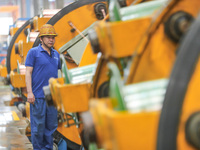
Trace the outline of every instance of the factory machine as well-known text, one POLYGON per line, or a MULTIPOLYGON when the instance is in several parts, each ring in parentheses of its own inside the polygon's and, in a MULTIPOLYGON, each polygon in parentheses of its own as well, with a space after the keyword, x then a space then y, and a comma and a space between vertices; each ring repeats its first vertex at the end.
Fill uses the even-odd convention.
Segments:
MULTIPOLYGON (((94 99, 90 101, 90 111, 82 114, 83 124, 86 132, 84 137, 87 139, 86 143, 93 143, 93 149, 101 148, 108 149, 118 149, 123 150, 130 149, 163 150, 175 149, 192 150, 199 149, 199 103, 197 102, 198 92, 196 92, 198 82, 197 78, 198 74, 198 62, 198 48, 196 40, 198 36, 199 16, 198 18, 199 6, 199 1, 175 0, 168 1, 163 8, 155 15, 149 27, 138 43, 132 56, 123 69, 119 68, 116 63, 110 61, 108 64, 110 78, 109 83, 109 97, 101 99, 94 99), (194 57, 193 52, 196 53, 194 57)), ((100 50, 106 53, 108 58, 116 54, 117 45, 119 41, 115 43, 110 34, 109 38, 112 44, 112 48, 113 52, 109 54, 101 48, 100 50)), ((103 46, 100 41, 102 40, 100 34, 98 34, 99 42, 98 48, 103 46)), ((109 45, 104 47, 108 48, 109 45)))
MULTIPOLYGON (((83 51, 86 49, 91 49, 89 42, 87 38, 87 33, 88 29, 92 27, 92 25, 95 21, 100 20, 105 18, 107 13, 106 4, 104 0, 97 0, 93 1, 89 0, 83 0, 81 1, 77 1, 67 6, 49 18, 49 15, 45 16, 44 14, 39 16, 37 16, 27 22, 20 28, 19 32, 14 35, 15 37, 11 43, 14 47, 10 45, 10 50, 7 59, 7 69, 10 75, 11 84, 18 95, 16 99, 11 102, 14 103, 22 98, 26 100, 25 69, 24 64, 28 50, 32 47, 39 45, 39 38, 37 38, 38 33, 40 27, 45 23, 53 25, 55 29, 58 34, 54 48, 64 55, 64 63, 66 63, 68 68, 74 68, 79 66, 80 59, 83 52, 85 56, 88 57, 88 53, 83 51), (22 34, 23 38, 18 36, 22 34)), ((64 124, 60 123, 56 133, 54 134, 56 145, 61 139, 67 142, 67 147, 73 149, 79 149, 81 144, 81 140, 76 126, 71 126, 66 128, 64 124)), ((26 103, 26 115, 29 119, 29 103, 26 103)), ((96 60, 96 55, 92 55, 93 59, 96 60)), ((74 120, 69 121, 73 124, 74 120)), ((87 60, 84 64, 88 64, 87 60)), ((49 11, 46 13, 49 14, 49 11)))
MULTIPOLYGON (((64 80, 63 82, 63 78, 59 79, 51 79, 49 87, 45 88, 45 92, 48 105, 55 105, 57 109, 61 112, 61 117, 60 122, 62 122, 69 126, 74 125, 69 123, 68 118, 68 113, 73 113, 87 111, 88 109, 88 103, 89 99, 95 95, 91 96, 91 92, 94 88, 91 87, 95 85, 95 79, 99 78, 97 79, 102 80, 107 82, 99 82, 98 86, 95 90, 96 97, 103 97, 108 96, 104 94, 108 91, 108 71, 106 64, 108 60, 103 52, 102 54, 104 56, 100 56, 95 64, 90 65, 82 67, 71 69, 67 69, 67 64, 63 63, 64 80), (99 77, 99 72, 101 72, 103 76, 99 77), (102 95, 97 95, 96 93, 103 93, 102 95), (95 72, 96 77, 93 78, 95 72)), ((122 9, 123 15, 126 21, 126 24, 130 23, 129 28, 133 30, 137 28, 142 22, 147 23, 140 29, 144 28, 144 32, 139 33, 139 37, 143 35, 146 28, 147 29, 153 14, 162 6, 162 3, 167 1, 158 2, 150 3, 139 6, 132 6, 122 9), (137 20, 137 24, 132 28, 130 22, 133 23, 132 19, 134 19, 134 15, 130 15, 136 13, 135 8, 139 10, 149 7, 146 5, 150 5, 149 10, 142 14, 141 12, 140 17, 149 16, 144 19, 137 20)), ((129 45, 129 52, 120 57, 127 57, 132 55, 133 51, 129 45)), ((113 27, 117 33, 122 28, 122 24, 118 29, 116 24, 113 23, 113 27)), ((114 61, 121 65, 119 60, 110 58, 114 61)), ((77 124, 82 123, 77 119, 75 119, 77 124)), ((115 16, 111 17, 110 13, 110 19, 115 19, 115 16)), ((109 8, 114 12, 115 11, 113 8, 109 8)), ((105 37, 106 33, 101 34, 105 37)), ((83 54, 83 56, 81 60, 85 59, 83 54)), ((107 27, 110 28, 111 23, 107 27)), ((132 44, 136 46, 136 42, 132 44)), ((129 29, 126 33, 131 31, 129 29)), ((125 32, 123 30, 121 33, 125 32)), ((137 35, 138 35, 138 33, 134 33, 137 35)), ((125 37, 123 35, 122 39, 125 37)), ((61 58, 64 60, 64 57, 61 58)), ((105 26, 105 30, 107 29, 105 26)))
MULTIPOLYGON (((101 52, 101 55, 95 64, 88 66, 68 70, 64 63, 65 77, 63 82, 58 79, 51 79, 49 87, 50 91, 46 91, 47 102, 56 106, 58 110, 62 112, 63 120, 68 126, 67 113, 74 112, 81 112, 81 120, 83 123, 83 133, 82 131, 83 142, 86 148, 91 150, 100 148, 125 150, 130 149, 185 149, 199 149, 199 112, 199 106, 196 100, 198 92, 192 88, 197 88, 198 81, 192 78, 190 87, 186 95, 187 87, 195 66, 195 62, 198 56, 196 37, 198 37, 198 24, 199 1, 179 0, 157 1, 152 1, 122 8, 114 0, 109 2, 109 22, 102 21, 95 24, 94 29, 89 31, 90 42, 95 53, 101 52), (194 48, 196 59, 189 55, 189 51, 194 48), (183 100, 185 95, 188 101, 183 100), (174 68, 171 75, 171 70, 174 65, 174 68), (186 71, 183 67, 188 67, 186 71), (178 65, 181 69, 179 71, 178 65)), ((198 66, 193 75, 197 78, 198 70, 198 66)))
MULTIPOLYGON (((17 31, 27 20, 27 18, 19 18, 19 20, 18 18, 12 26, 10 26, 9 30, 9 34, 8 39, 9 39, 8 43, 9 45, 13 37, 17 31)), ((7 79, 7 74, 8 76, 7 70, 6 63, 5 65, 1 65, 0 68, 0 76, 3 77, 4 81, 3 79, 5 85, 9 84, 9 81, 7 79)))
MULTIPOLYGON (((73 89, 69 86, 76 86, 76 88, 80 87, 72 84, 78 84, 80 79, 80 83, 86 80, 90 81, 95 71, 97 72, 94 74, 99 76, 99 69, 98 68, 102 66, 102 62, 106 57, 103 52, 102 55, 104 56, 99 57, 95 63, 87 66, 83 65, 83 68, 80 64, 80 67, 72 69, 68 68, 68 64, 63 63, 63 71, 65 74, 64 79, 66 84, 62 84, 64 82, 60 82, 60 87, 58 88, 63 88, 63 91, 67 92, 68 90, 67 89, 73 89), (68 88, 66 89, 64 90, 64 88, 68 88)), ((71 99, 69 98, 63 98, 67 96, 65 96, 60 93, 53 92, 53 90, 57 90, 56 89, 59 84, 59 82, 55 87, 52 83, 52 86, 50 81, 50 87, 52 87, 52 91, 51 93, 54 98, 49 100, 50 101, 55 101, 56 104, 60 104, 60 101, 61 101, 67 104, 68 102, 66 101, 70 101, 71 104, 71 99), (55 93, 58 96, 54 96, 55 93), (62 99, 62 100, 58 100, 58 99, 62 99)), ((149 15, 145 21, 147 21, 146 25, 144 25, 144 29, 146 28, 147 30, 148 26, 148 22, 150 25, 150 21, 149 21, 152 16, 150 14, 157 10, 162 4, 164 1, 160 2, 155 2, 150 4, 154 6, 150 10, 145 13, 147 14, 141 14, 144 15, 149 15)), ((131 16, 131 11, 135 12, 134 8, 139 6, 129 6, 131 7, 124 8, 124 16, 127 20, 128 23, 130 23, 134 17, 134 16, 135 15, 131 16)), ((105 81, 98 84, 98 90, 93 90, 96 91, 92 93, 104 93, 107 91, 104 85, 106 85, 108 78, 106 72, 102 71, 101 71, 103 75, 105 72, 106 79, 102 79, 105 81), (102 89, 103 91, 100 90, 102 89)), ((131 53, 131 49, 129 46, 129 52, 128 52, 123 56, 131 56, 132 52, 133 54, 133 49, 131 53)), ((64 94, 68 96, 66 97, 72 96, 79 97, 79 95, 74 94, 70 94, 70 91, 69 94, 64 94)), ((95 82, 94 78, 92 82, 85 83, 94 86, 95 82)), ((93 94, 95 98, 96 97, 103 97, 104 95, 93 94)), ((84 90, 87 91, 87 95, 90 95, 90 90, 86 89, 84 90)), ((146 7, 146 3, 145 5, 141 5, 139 9, 146 7)), ((104 21, 97 23, 94 25, 97 26, 96 24, 107 23, 104 21)), ((83 56, 80 63, 81 64, 82 64, 82 60, 83 60, 88 57, 84 58, 84 54, 83 56)), ((90 30, 88 34, 95 37, 95 35, 93 34, 89 33, 91 32, 90 30)), ((77 112, 78 108, 77 110, 69 110, 72 112, 77 112)), ((143 21, 144 20, 139 20, 138 24, 137 25, 143 21)), ((115 31, 119 30, 121 28, 115 28, 115 31)), ((107 35, 103 32, 102 33, 102 37, 103 36, 107 35)), ((81 105, 81 106, 85 111, 84 107, 86 106, 81 105)), ((143 32, 138 35, 140 35, 144 34, 144 32, 143 32)), ((113 53, 111 52, 110 52, 108 48, 107 51, 109 51, 109 53, 113 53)), ((101 76, 98 79, 102 80, 101 76)), ((93 47, 92 41, 93 42, 91 39, 91 43, 93 47)), ((83 97, 79 100, 82 101, 83 97)), ((57 81, 56 81, 53 83, 57 83, 57 81)), ((83 92, 80 93, 86 93, 80 90, 81 91, 83 92)), ((69 47, 68 45, 65 47, 69 47)), ((106 64, 105 67, 102 68, 106 68, 106 64)), ((94 77, 95 79, 98 77, 94 77)), ((78 103, 75 107, 77 107, 78 103)), ((118 60, 115 61, 119 62, 118 60)), ((59 92, 59 91, 60 90, 56 91, 59 92)), ((77 99, 79 99, 78 98, 74 98, 77 99)), ((54 80, 53 78, 52 81, 54 80)), ((76 91, 78 90, 73 90, 76 91)), ((60 106, 59 109, 61 108, 60 106)))
MULTIPOLYGON (((54 48, 58 50, 62 54, 64 58, 62 63, 66 63, 67 68, 75 68, 79 67, 82 63, 80 61, 82 58, 83 53, 87 58, 91 58, 90 61, 85 60, 85 64, 89 64, 91 61, 96 59, 96 55, 88 56, 91 55, 87 49, 91 49, 89 42, 87 38, 88 30, 92 27, 94 22, 98 20, 104 19, 106 15, 106 2, 101 0, 95 1, 84 0, 86 1, 78 1, 64 8, 58 15, 53 17, 47 22, 55 27, 55 29, 58 34, 54 48), (82 18, 82 20, 79 19, 82 18)), ((65 139, 68 145, 66 146, 70 146, 71 140, 81 146, 81 140, 79 136, 80 129, 81 131, 81 126, 70 126, 66 127, 65 123, 60 122, 62 119, 62 115, 59 114, 59 122, 59 126, 57 130, 56 136, 65 139)), ((75 119, 72 119, 72 115, 68 115, 70 124, 74 124, 75 119)), ((39 43, 39 39, 36 39, 34 45, 37 45, 39 43)), ((79 149, 75 144, 73 145, 77 147, 70 147, 72 148, 79 149)))

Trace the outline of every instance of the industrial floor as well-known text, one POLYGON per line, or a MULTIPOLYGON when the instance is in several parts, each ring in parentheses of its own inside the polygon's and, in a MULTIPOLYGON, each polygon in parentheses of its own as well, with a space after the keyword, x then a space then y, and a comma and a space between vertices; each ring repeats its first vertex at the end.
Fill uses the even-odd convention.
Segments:
POLYGON ((4 79, 0 78, 0 150, 33 150, 32 145, 28 138, 25 134, 26 132, 26 128, 28 125, 26 118, 23 117, 21 112, 20 112, 16 106, 9 106, 11 100, 13 96, 12 95, 11 89, 10 86, 7 86, 3 84, 3 80, 4 79))

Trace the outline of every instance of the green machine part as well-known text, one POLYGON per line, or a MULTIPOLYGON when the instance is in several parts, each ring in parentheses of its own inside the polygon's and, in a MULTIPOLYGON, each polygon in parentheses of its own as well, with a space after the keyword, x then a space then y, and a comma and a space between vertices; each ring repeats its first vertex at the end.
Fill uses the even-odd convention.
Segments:
POLYGON ((109 9, 110 20, 111 22, 118 21, 122 21, 144 17, 151 15, 157 10, 163 7, 165 7, 168 2, 168 0, 156 0, 142 3, 135 5, 130 6, 121 8, 120 7, 117 0, 110 0, 109 9))
POLYGON ((163 100, 164 100, 164 96, 166 92, 166 88, 168 84, 168 79, 160 79, 142 82, 128 85, 124 85, 123 82, 120 72, 116 64, 114 63, 108 63, 108 66, 111 73, 110 74, 110 82, 109 95, 111 99, 114 109, 118 111, 123 111, 125 110, 134 112, 143 111, 159 110, 162 106, 163 100))
POLYGON ((64 78, 65 84, 73 84, 78 83, 89 82, 91 81, 96 69, 96 64, 94 64, 86 66, 74 68, 69 70, 66 65, 64 55, 61 54, 60 57, 61 57, 62 67, 62 71, 64 75, 64 78))
POLYGON ((121 78, 121 75, 119 70, 116 64, 111 62, 107 64, 109 65, 108 66, 110 71, 111 78, 110 79, 109 96, 111 97, 112 103, 113 106, 115 110, 122 111, 127 110, 125 103, 123 99, 122 89, 123 85, 121 78))

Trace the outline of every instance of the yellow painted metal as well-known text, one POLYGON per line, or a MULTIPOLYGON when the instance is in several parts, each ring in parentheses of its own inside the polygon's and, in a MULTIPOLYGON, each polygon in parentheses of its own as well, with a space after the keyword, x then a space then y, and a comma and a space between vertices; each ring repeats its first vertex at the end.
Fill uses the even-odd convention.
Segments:
POLYGON ((21 40, 18 42, 19 54, 21 58, 21 64, 24 64, 25 63, 25 59, 28 52, 32 47, 33 46, 33 42, 28 42, 28 43, 21 40))
POLYGON ((60 100, 59 100, 57 95, 58 91, 56 91, 57 89, 55 87, 56 84, 64 84, 64 78, 59 79, 59 80, 54 78, 50 78, 49 83, 49 85, 51 93, 52 98, 54 102, 54 104, 58 111, 60 111, 62 108, 60 100))
POLYGON ((18 88, 26 87, 25 79, 25 75, 23 74, 19 74, 15 72, 11 71, 10 74, 10 80, 13 87, 18 88))
POLYGON ((108 112, 108 115, 105 114, 107 118, 106 118, 108 122, 108 127, 112 126, 111 127, 112 131, 110 132, 111 134, 110 136, 112 141, 113 149, 114 150, 115 149, 126 150, 130 148, 136 149, 147 150, 155 150, 156 148, 156 137, 158 125, 159 112, 149 112, 151 113, 146 112, 135 114, 130 113, 126 112, 108 112), (111 138, 114 137, 113 139, 111 138), (141 140, 136 140, 139 139, 141 140))
POLYGON ((30 103, 28 102, 27 101, 25 105, 26 109, 25 107, 26 113, 26 119, 27 117, 29 121, 30 119, 30 103))
MULTIPOLYGON (((125 111, 123 112, 115 112, 112 108, 107 106, 106 99, 99 99, 96 101, 94 100, 90 101, 90 111, 92 112, 95 125, 96 132, 98 136, 98 141, 101 146, 106 149, 113 150, 117 149, 124 150, 130 149, 149 150, 156 150, 156 142, 158 126, 159 112, 147 112, 133 113, 125 111), (100 132, 104 130, 104 133, 100 132)), ((189 13, 196 17, 199 11, 199 7, 195 7, 200 5, 199 1, 178 0, 176 1, 172 1, 158 16, 155 20, 152 25, 149 29, 147 33, 140 42, 137 50, 134 57, 130 71, 129 78, 127 84, 161 78, 168 77, 171 71, 176 55, 177 44, 173 42, 165 35, 164 30, 164 24, 167 19, 174 13, 181 10, 189 13)), ((197 69, 188 88, 181 117, 180 124, 178 128, 178 135, 177 139, 178 145, 177 149, 184 150, 192 150, 196 149, 192 147, 188 143, 185 138, 185 126, 186 122, 190 115, 195 112, 199 111, 199 106, 198 97, 200 96, 198 91, 200 82, 198 78, 200 74, 200 63, 198 63, 197 69)), ((105 46, 106 49, 109 46, 105 46)), ((112 34, 109 35, 111 38, 112 34)))
POLYGON ((119 59, 111 58, 107 59, 105 56, 101 56, 101 58, 99 59, 97 67, 95 73, 93 77, 93 79, 91 87, 91 97, 95 98, 99 97, 98 92, 101 85, 106 82, 109 81, 109 70, 107 64, 109 62, 113 62, 117 64, 119 68, 121 73, 123 72, 122 69, 122 64, 121 66, 120 61, 119 59))
POLYGON ((66 84, 62 86, 58 86, 55 88, 58 88, 60 99, 63 106, 64 112, 78 112, 87 111, 88 109, 88 105, 89 95, 90 97, 88 90, 89 92, 90 86, 90 84, 88 83, 84 84, 74 84, 76 85, 70 84, 68 85, 66 84))
POLYGON ((94 5, 98 3, 94 3, 92 4, 86 5, 76 9, 75 11, 72 11, 60 19, 60 21, 56 22, 56 24, 54 26, 58 35, 58 37, 56 37, 55 48, 55 49, 59 50, 58 49, 69 41, 80 33, 76 32, 73 32, 69 31, 73 28, 69 25, 69 21, 71 21, 76 28, 81 32, 84 30, 97 20, 97 19, 94 13, 94 5), (74 17, 77 16, 79 17, 74 17), (83 22, 84 19, 84 24, 83 22), (58 40, 61 39, 63 40, 58 40))
MULTIPOLYGON (((75 125, 74 126, 66 127, 65 128, 65 123, 59 123, 58 126, 57 131, 61 133, 62 133, 62 135, 71 141, 76 143, 80 145, 82 144, 80 143, 82 143, 80 138, 79 133, 75 125)), ((70 124, 73 124, 74 122, 73 120, 69 120, 70 124)))
POLYGON ((105 118, 104 111, 106 112, 107 110, 112 109, 112 106, 109 98, 104 98, 100 100, 98 99, 91 99, 91 101, 89 103, 89 111, 91 112, 93 121, 94 123, 95 129, 97 140, 98 147, 105 147, 107 149, 111 149, 112 147, 112 141, 110 141, 109 132, 107 132, 108 130, 109 131, 107 122, 105 118), (105 132, 101 132, 103 131, 107 131, 105 132))
POLYGON ((79 67, 80 67, 96 63, 97 59, 97 54, 94 54, 92 51, 91 45, 89 42, 85 49, 79 65, 79 67))
MULTIPOLYGON (((19 63, 21 63, 21 59, 20 55, 16 55, 15 52, 15 44, 13 44, 13 45, 10 56, 10 68, 12 72, 14 69, 17 69, 17 61, 18 59, 19 63)), ((23 41, 25 44, 26 38, 26 36, 23 31, 22 31, 16 39, 15 42, 16 43, 20 42, 18 41, 23 41)), ((29 25, 28 24, 27 28, 31 27, 29 25)))
POLYGON ((57 79, 52 78, 49 80, 50 86, 51 94, 55 104, 57 108, 57 110, 61 110, 64 113, 78 112, 87 111, 88 109, 88 102, 90 95, 89 91, 90 87, 90 83, 74 84, 65 84, 59 83, 57 79))
POLYGON ((10 30, 10 35, 13 36, 14 36, 14 35, 17 31, 19 28, 17 27, 11 27, 10 30))
MULTIPOLYGON (((77 130, 76 126, 65 127, 65 124, 67 123, 59 123, 57 129, 57 131, 61 133, 63 136, 72 141, 80 145, 81 145, 81 141, 78 130, 77 130)), ((30 103, 26 102, 26 116, 30 121, 30 103)), ((69 123, 73 124, 74 122, 73 120, 69 120, 69 123)))
POLYGON ((156 142, 158 123, 159 116, 159 112, 151 112, 133 113, 126 111, 114 111, 110 105, 110 99, 104 99, 102 100, 94 99, 90 101, 90 110, 92 114, 93 118, 98 141, 103 148, 107 150, 117 150, 115 149, 124 150, 130 149, 147 150, 155 150, 156 148, 156 142), (104 131, 103 133, 101 132, 104 131))
POLYGON ((41 26, 45 24, 49 21, 50 18, 48 17, 41 17, 35 16, 33 19, 33 24, 34 30, 35 32, 40 30, 41 26))
MULTIPOLYGON (((55 86, 63 85, 64 83, 64 78, 60 78, 56 79, 52 78, 49 80, 49 84, 52 98, 57 109, 59 111, 64 109, 61 101, 59 96, 61 96, 58 94, 60 94, 57 87, 55 86)), ((66 123, 59 123, 58 126, 57 131, 59 131, 63 136, 72 141, 80 145, 81 145, 81 140, 79 134, 79 132, 75 125, 74 126, 66 127, 65 126, 66 123)), ((68 101, 67 100, 68 105, 75 102, 72 101, 74 100, 68 99, 67 99, 68 101)), ((67 92, 65 90, 64 93, 65 96, 69 96, 69 93, 65 93, 67 92)), ((69 123, 73 124, 74 122, 73 120, 69 120, 69 123)), ((82 101, 80 101, 79 105, 82 105, 82 101)), ((63 94, 62 92, 61 94, 63 94)))
MULTIPOLYGON (((55 79, 50 79, 49 81, 49 85, 51 92, 52 98, 58 110, 60 110, 63 112, 79 112, 88 110, 88 102, 90 94, 90 83, 78 84, 74 85, 70 84, 63 84, 59 82, 55 79), (76 93, 78 92, 79 94, 76 93)), ((98 20, 94 14, 94 5, 98 3, 93 3, 95 4, 90 4, 86 6, 81 7, 71 12, 62 18, 61 21, 57 22, 54 26, 58 35, 56 39, 55 48, 58 49, 70 40, 79 34, 77 31, 73 32, 70 31, 72 28, 69 23, 69 21, 73 23, 73 25, 80 31, 82 31, 89 26, 94 22, 98 20), (85 18, 84 25, 81 20, 73 16, 79 16, 79 18, 85 18)), ((90 43, 89 43, 86 48, 81 60, 79 67, 95 63, 97 58, 97 55, 92 53, 91 47, 90 43)), ((68 69, 69 69, 73 68, 78 66, 70 63, 66 61, 66 62, 68 69)))
POLYGON ((93 80, 91 87, 91 93, 92 97, 98 97, 98 90, 101 85, 105 82, 109 80, 109 70, 107 66, 107 62, 109 61, 102 56, 99 60, 96 70, 94 75, 93 80))
POLYGON ((136 20, 132 20, 117 22, 108 22, 102 21, 97 24, 96 25, 95 29, 98 35, 98 38, 100 47, 102 54, 106 57, 113 57, 118 58, 130 56, 132 55, 141 38, 144 34, 149 26, 151 22, 151 17, 144 17, 146 18, 141 18, 136 20))
POLYGON ((141 39, 150 25, 151 23, 152 16, 141 18, 140 18, 140 19, 124 21, 116 22, 107 22, 103 21, 96 23, 95 28, 94 28, 98 36, 99 45, 102 53, 103 54, 102 59, 98 62, 98 66, 96 70, 96 72, 93 79, 92 90, 92 94, 94 97, 98 97, 98 90, 101 85, 105 82, 109 80, 108 74, 109 72, 107 66, 107 62, 109 61, 116 61, 120 69, 121 65, 118 59, 117 61, 116 58, 120 58, 131 56, 134 52, 135 51, 138 44, 141 39), (112 58, 116 59, 112 60, 112 58))
POLYGON ((4 66, 0 66, 0 76, 5 78, 6 76, 7 78, 7 68, 4 66))
MULTIPOLYGON (((77 87, 73 85, 67 86, 59 86, 58 81, 61 85, 63 80, 56 80, 50 79, 50 88, 52 96, 56 103, 58 110, 62 108, 67 111, 71 112, 84 111, 88 110, 89 91, 89 84, 83 84, 77 87), (64 105, 65 106, 61 105, 61 99, 64 105), (74 93, 70 92, 72 88, 74 93), (59 95, 62 95, 62 98, 60 99, 59 95), (66 94, 66 87, 68 92, 66 94), (79 92, 79 94, 77 94, 77 89, 79 92), (78 99, 75 102, 74 99, 78 99), (54 86, 55 83, 55 88, 54 86)), ((56 42, 54 46, 56 50, 57 50, 66 43, 80 33, 77 32, 73 32, 69 31, 73 28, 67 23, 70 21, 74 24, 79 31, 82 31, 89 26, 94 22, 98 20, 94 14, 94 6, 96 3, 85 6, 76 9, 76 11, 73 11, 66 15, 57 22, 54 26, 55 29, 58 34, 58 37, 56 37, 56 42), (84 23, 81 21, 84 20, 84 23), (74 17, 77 16, 79 17, 74 17), (79 19, 82 18, 81 20, 79 19)), ((75 125, 68 128, 64 127, 64 123, 60 123, 57 129, 60 133, 61 133, 68 139, 78 144, 81 144, 81 142, 78 131, 75 125)), ((13 71, 10 72, 11 80, 12 85, 17 88, 25 87, 25 80, 24 75, 15 74, 13 71)), ((24 48, 30 46, 25 44, 26 37, 22 37, 18 37, 16 41, 17 44, 20 39, 24 42, 21 42, 20 46, 20 54, 22 54, 22 50, 24 53, 24 48)), ((68 63, 67 61, 67 65, 69 69, 72 68, 77 67, 77 65, 68 63)), ((18 67, 16 66, 18 65, 14 66, 12 63, 11 68, 13 70, 18 67)), ((19 58, 15 58, 15 60, 19 60, 20 64, 22 62, 19 58)), ((14 51, 13 49, 12 52, 11 57, 15 55, 13 53, 14 51)), ((35 29, 38 30, 39 26, 35 29)), ((26 56, 26 53, 22 55, 26 56)), ((29 110, 29 108, 26 109, 29 110)))
MULTIPOLYGON (((58 37, 56 37, 56 41, 54 46, 57 50, 66 43, 73 38, 79 34, 78 32, 73 32, 73 33, 70 31, 72 28, 69 24, 68 22, 71 21, 76 27, 79 31, 83 31, 86 28, 90 26, 93 22, 97 21, 97 19, 95 15, 94 14, 94 5, 98 3, 93 3, 95 4, 90 4, 76 9, 76 10, 71 12, 67 14, 58 21, 54 26, 55 29, 58 34, 58 37), (84 25, 81 20, 74 16, 78 16, 83 19, 84 19, 84 25)), ((30 48, 32 44, 30 42, 25 44, 26 36, 25 38, 24 34, 20 34, 18 38, 17 37, 16 42, 17 44, 20 39, 20 45, 19 43, 20 49, 20 53, 23 51, 24 54, 22 55, 26 56, 27 52, 30 48), (23 43, 23 47, 22 45, 23 43)), ((12 49, 11 56, 11 70, 13 70, 17 68, 17 60, 21 63, 23 64, 25 60, 24 58, 14 54, 14 49, 12 49)), ((42 23, 46 23, 47 22, 49 18, 42 18, 34 17, 34 30, 38 30, 42 23)), ((66 61, 67 65, 69 69, 72 68, 77 67, 77 65, 66 61)), ((97 56, 88 54, 87 56, 89 56, 89 55, 94 57, 93 62, 97 56)), ((84 64, 86 63, 84 62, 83 62, 84 64)))
MULTIPOLYGON (((56 41, 54 46, 56 50, 57 50, 79 34, 77 31, 73 32, 71 32, 72 27, 71 27, 69 22, 70 22, 81 32, 83 31, 96 21, 98 20, 95 15, 94 12, 94 4, 95 6, 98 2, 96 3, 89 4, 78 8, 75 10, 70 12, 60 19, 59 21, 54 24, 54 27, 58 36, 56 37, 56 41), (84 24, 83 22, 84 19, 84 24), (79 17, 76 17, 77 16, 79 17)), ((66 61, 66 63, 69 69, 77 67, 78 66, 74 63, 71 63, 66 61)), ((104 1, 103 3, 105 3, 104 1)))
POLYGON ((167 19, 174 13, 178 11, 183 11, 187 12, 193 16, 196 17, 199 11, 199 9, 200 3, 199 1, 195 1, 181 0, 183 1, 178 0, 176 1, 171 1, 171 2, 158 16, 152 24, 147 33, 140 42, 140 43, 136 52, 131 66, 130 68, 130 72, 128 77, 127 84, 139 82, 144 81, 152 80, 160 78, 168 78, 172 66, 176 57, 176 52, 177 44, 168 38, 164 32, 164 24, 167 19), (146 71, 149 70, 151 71, 146 71))

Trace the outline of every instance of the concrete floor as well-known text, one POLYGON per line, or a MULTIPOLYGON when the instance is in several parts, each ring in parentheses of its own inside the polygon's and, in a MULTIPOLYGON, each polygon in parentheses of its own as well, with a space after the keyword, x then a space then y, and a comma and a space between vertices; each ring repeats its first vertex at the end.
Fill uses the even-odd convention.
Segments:
POLYGON ((26 128, 28 125, 26 118, 23 117, 21 112, 20 112, 16 106, 9 106, 9 103, 12 99, 12 94, 10 86, 5 86, 3 83, 3 81, 1 77, 0 79, 0 150, 33 150, 32 145, 31 143, 25 134, 26 128))

